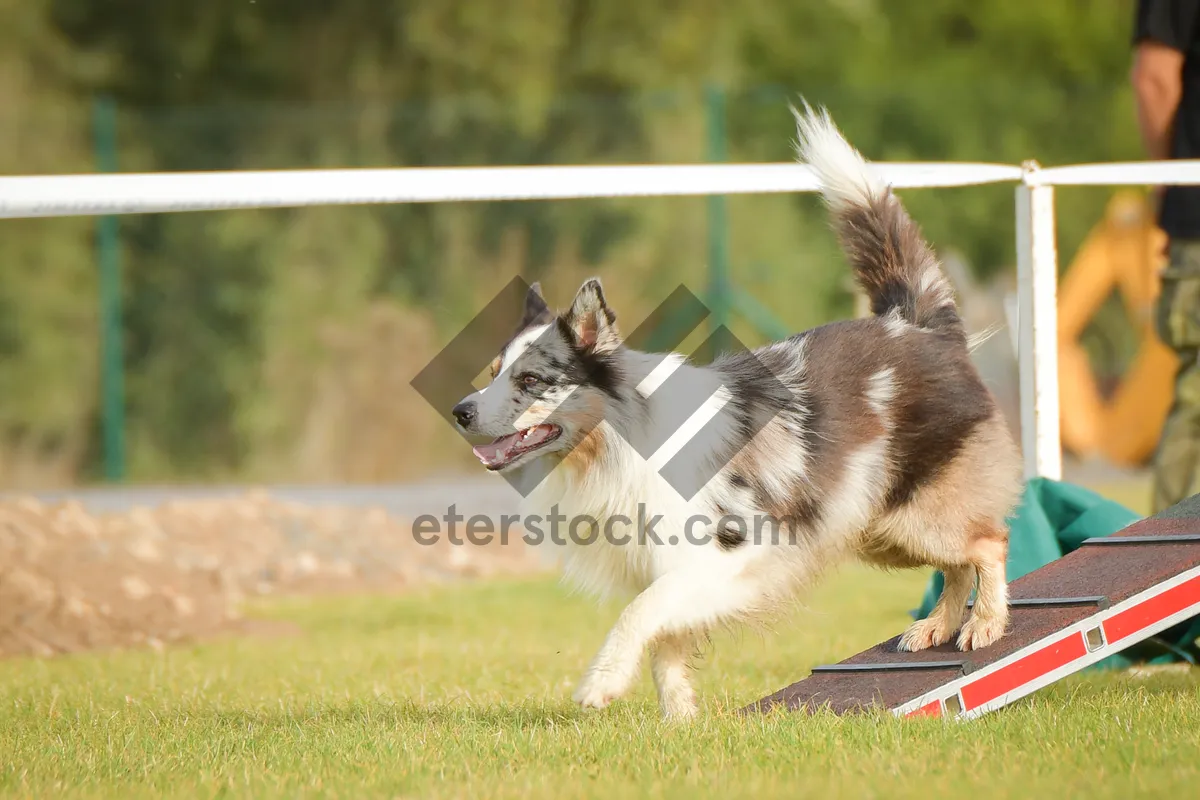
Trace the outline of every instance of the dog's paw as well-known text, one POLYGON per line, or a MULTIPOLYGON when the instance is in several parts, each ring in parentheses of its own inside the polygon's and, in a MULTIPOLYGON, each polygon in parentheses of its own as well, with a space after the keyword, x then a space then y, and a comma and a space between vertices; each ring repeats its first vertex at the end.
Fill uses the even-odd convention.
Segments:
POLYGON ((915 652, 946 643, 951 639, 953 632, 950 626, 943 621, 934 617, 929 617, 912 623, 902 636, 897 646, 899 651, 915 652))
POLYGON ((1001 617, 981 618, 973 614, 963 627, 957 641, 957 648, 962 651, 968 651, 980 649, 995 643, 1003 636, 1007 620, 1001 617))
POLYGON ((585 708, 603 709, 616 699, 623 695, 629 689, 630 679, 615 671, 603 669, 592 669, 586 674, 573 694, 573 699, 576 703, 585 708))

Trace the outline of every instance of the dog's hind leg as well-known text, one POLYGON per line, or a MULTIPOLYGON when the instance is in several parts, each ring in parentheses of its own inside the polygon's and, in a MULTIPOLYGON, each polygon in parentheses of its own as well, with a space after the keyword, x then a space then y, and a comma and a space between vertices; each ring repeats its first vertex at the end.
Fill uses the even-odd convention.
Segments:
POLYGON ((686 719, 695 716, 697 708, 696 696, 690 680, 688 660, 694 650, 695 638, 687 633, 663 635, 653 644, 652 671, 661 710, 666 717, 672 719, 686 719))
POLYGON ((898 650, 914 652, 948 642, 962 623, 970 593, 975 583, 976 568, 969 564, 944 569, 945 584, 942 593, 934 608, 926 618, 914 622, 905 632, 898 643, 898 650))
POLYGON ((573 695, 575 701, 585 707, 604 708, 613 700, 625 694, 635 680, 642 655, 648 645, 666 636, 702 631, 751 609, 761 601, 761 593, 749 581, 740 579, 723 570, 681 568, 661 576, 631 602, 621 614, 573 695))
POLYGON ((970 617, 963 627, 957 642, 958 649, 965 651, 982 648, 994 643, 1003 636, 1008 620, 1008 592, 1006 578, 1006 566, 1008 547, 1007 528, 1001 524, 982 524, 973 526, 967 552, 979 575, 979 583, 976 600, 970 617))

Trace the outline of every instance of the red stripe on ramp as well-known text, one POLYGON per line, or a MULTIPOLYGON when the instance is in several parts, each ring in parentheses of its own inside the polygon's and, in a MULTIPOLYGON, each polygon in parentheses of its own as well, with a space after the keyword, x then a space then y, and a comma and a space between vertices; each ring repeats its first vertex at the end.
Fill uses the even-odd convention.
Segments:
POLYGON ((1082 634, 1075 632, 1023 657, 1009 665, 963 686, 961 690, 965 711, 977 708, 1083 656, 1087 653, 1082 634))
POLYGON ((1192 606, 1200 603, 1200 575, 1189 580, 1142 602, 1113 616, 1103 623, 1104 630, 1108 643, 1112 644, 1136 633, 1151 625, 1192 606))
POLYGON ((906 714, 906 717, 941 717, 941 704, 940 700, 935 700, 927 704, 906 714))

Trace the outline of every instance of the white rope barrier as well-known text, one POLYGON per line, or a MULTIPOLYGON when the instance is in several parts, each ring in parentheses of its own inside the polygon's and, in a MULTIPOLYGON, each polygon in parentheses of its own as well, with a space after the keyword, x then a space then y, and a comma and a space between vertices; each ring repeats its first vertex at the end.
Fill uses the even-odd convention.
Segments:
MULTIPOLYGON (((568 199, 603 197, 670 196, 813 192, 817 185, 807 165, 759 164, 425 168, 29 176, 0 177, 0 218, 51 217, 359 204, 568 199)), ((897 188, 954 187, 1021 180, 1022 171, 1019 167, 993 164, 915 164, 891 163, 879 165, 887 179, 897 188)))
POLYGON ((1200 185, 1200 160, 1175 160, 1092 164, 1037 168, 1027 171, 1024 181, 1028 186, 1081 186, 1085 185, 1108 186, 1200 185))
MULTIPOLYGON (((817 186, 807 166, 788 163, 766 164, 570 166, 300 170, 0 177, 0 218, 77 216, 334 205, 572 199, 604 197, 668 196, 810 192, 817 186)), ((1200 160, 1172 161, 1111 163, 1029 168, 989 163, 889 163, 877 165, 896 189, 952 187, 1023 181, 1027 186, 1140 185, 1200 185, 1200 160)))

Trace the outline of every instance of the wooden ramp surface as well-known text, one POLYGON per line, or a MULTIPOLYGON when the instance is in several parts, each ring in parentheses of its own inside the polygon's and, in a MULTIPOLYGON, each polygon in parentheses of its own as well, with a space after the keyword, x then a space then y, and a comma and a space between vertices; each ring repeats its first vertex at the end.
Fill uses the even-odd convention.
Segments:
POLYGON ((917 653, 898 652, 899 635, 836 664, 816 667, 810 676, 747 707, 744 712, 769 710, 781 705, 791 710, 813 710, 823 706, 840 715, 879 706, 901 715, 975 717, 1002 706, 1200 614, 1200 497, 1196 496, 1155 516, 1133 524, 1110 537, 1087 540, 1079 549, 1010 583, 1010 622, 1005 637, 992 646, 968 653, 958 651, 952 642, 917 653))

